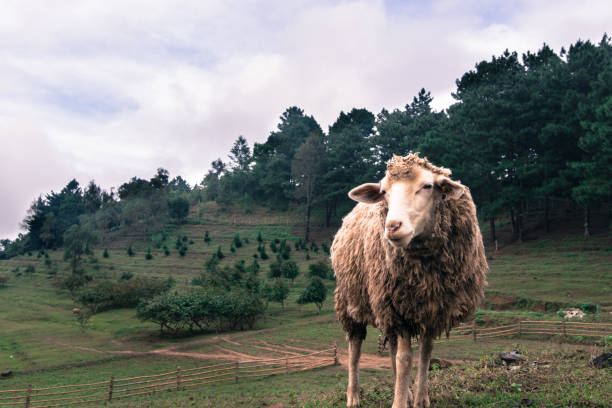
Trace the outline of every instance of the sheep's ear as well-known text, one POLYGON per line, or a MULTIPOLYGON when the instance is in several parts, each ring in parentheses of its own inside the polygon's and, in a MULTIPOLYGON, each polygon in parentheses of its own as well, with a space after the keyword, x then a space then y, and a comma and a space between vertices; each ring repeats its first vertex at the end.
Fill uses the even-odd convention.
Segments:
POLYGON ((384 194, 381 190, 381 185, 378 183, 365 183, 351 190, 348 195, 352 199, 359 202, 368 204, 375 203, 383 199, 384 194))
POLYGON ((460 183, 452 180, 444 176, 440 176, 435 182, 436 189, 438 189, 446 198, 455 199, 459 199, 463 195, 465 191, 465 187, 460 183))

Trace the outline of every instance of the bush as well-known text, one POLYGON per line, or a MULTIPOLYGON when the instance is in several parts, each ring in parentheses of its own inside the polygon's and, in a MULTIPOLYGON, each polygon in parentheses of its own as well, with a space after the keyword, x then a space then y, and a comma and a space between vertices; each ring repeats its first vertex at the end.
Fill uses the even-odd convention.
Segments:
POLYGON ((168 212, 170 217, 177 220, 179 223, 183 221, 185 217, 187 217, 189 210, 190 203, 186 198, 182 197, 176 197, 176 198, 168 200, 168 212))
POLYGON ((327 254, 329 255, 330 254, 330 250, 328 245, 327 245, 324 241, 321 245, 322 250, 327 254))
POLYGON ((132 245, 130 244, 127 249, 127 253, 130 257, 134 256, 135 253, 134 252, 132 248, 132 245))
POLYGON ((270 248, 272 252, 276 253, 278 249, 276 243, 275 239, 274 241, 273 239, 270 243, 270 248))
POLYGON ((288 260, 290 257, 290 255, 291 249, 289 245, 288 246, 285 240, 283 240, 280 245, 280 254, 283 259, 288 260))
POLYGON ((163 247, 164 254, 165 256, 169 256, 170 254, 169 248, 165 245, 163 247))
POLYGON ((82 287, 92 280, 91 276, 84 274, 78 274, 72 273, 67 276, 61 277, 56 278, 54 285, 62 289, 66 289, 73 293, 78 289, 82 287))
POLYGON ((30 264, 31 265, 27 265, 25 269, 25 273, 26 273, 30 274, 35 273, 36 270, 34 266, 30 264))
POLYGON ((219 244, 216 254, 216 256, 219 260, 224 258, 225 256, 222 252, 221 247, 219 244))
POLYGON ((178 250, 180 256, 183 257, 185 256, 187 249, 187 247, 183 246, 181 246, 178 250))
POLYGON ((107 280, 91 283, 78 290, 75 295, 75 300, 80 304, 89 309, 92 314, 102 311, 119 308, 132 307, 137 306, 140 301, 144 299, 149 299, 161 294, 168 292, 170 288, 174 285, 174 281, 170 278, 165 280, 152 278, 140 277, 127 280, 113 281, 107 280))
POLYGON ((322 280, 318 278, 314 278, 309 285, 305 290, 300 296, 297 301, 298 304, 304 304, 313 303, 317 306, 319 315, 322 308, 322 305, 326 298, 327 294, 327 289, 324 284, 322 280))
POLYGON ((318 277, 324 279, 328 279, 332 277, 331 268, 327 262, 319 261, 309 265, 309 275, 312 277, 318 277))
POLYGON ((299 269, 297 263, 293 261, 287 261, 281 264, 281 272, 282 276, 286 278, 291 280, 292 284, 293 283, 295 279, 299 274, 299 269))
POLYGON ((209 245, 210 245, 211 239, 209 233, 209 231, 206 231, 203 240, 204 238, 204 242, 208 244, 209 245))
POLYGON ((143 321, 151 321, 159 324, 161 332, 169 332, 176 335, 182 330, 188 329, 193 332, 196 327, 201 331, 216 324, 218 329, 228 328, 233 329, 239 328, 243 329, 245 325, 252 328, 257 319, 263 315, 265 307, 259 296, 242 288, 234 288, 228 291, 207 289, 194 291, 187 294, 167 294, 158 296, 150 300, 141 302, 138 307, 137 317, 143 321))
POLYGON ((147 251, 145 255, 145 259, 148 260, 154 259, 153 258, 153 256, 151 252, 151 248, 149 247, 147 247, 147 251))
POLYGON ((275 279, 275 278, 279 278, 282 276, 281 267, 281 263, 277 262, 272 262, 274 263, 270 263, 269 267, 270 267, 269 273, 269 277, 275 279))
POLYGON ((242 246, 242 241, 238 233, 235 233, 233 239, 233 244, 235 247, 236 248, 241 248, 242 246))
POLYGON ((319 251, 319 248, 315 242, 313 241, 311 244, 310 249, 316 253, 319 251))
POLYGON ((165 236, 161 231, 160 233, 154 234, 151 236, 151 240, 155 248, 160 248, 165 240, 166 237, 165 236))
POLYGON ((122 280, 128 280, 132 279, 134 275, 133 273, 128 271, 129 272, 123 272, 120 277, 119 279, 122 280))
POLYGON ((260 244, 263 242, 263 239, 261 231, 258 231, 258 233, 256 239, 260 244))
POLYGON ((230 246, 230 251, 233 253, 237 252, 236 251, 236 247, 235 249, 233 242, 230 246))
POLYGON ((598 313, 600 309, 598 305, 589 302, 585 302, 580 305, 580 309, 585 313, 589 314, 593 314, 598 313))
POLYGON ((267 290, 266 297, 268 301, 276 302, 281 304, 282 310, 284 310, 284 303, 287 298, 289 294, 289 288, 284 281, 279 279, 267 290))
POLYGON ((103 252, 103 258, 109 258, 109 254, 107 249, 105 248, 103 252))

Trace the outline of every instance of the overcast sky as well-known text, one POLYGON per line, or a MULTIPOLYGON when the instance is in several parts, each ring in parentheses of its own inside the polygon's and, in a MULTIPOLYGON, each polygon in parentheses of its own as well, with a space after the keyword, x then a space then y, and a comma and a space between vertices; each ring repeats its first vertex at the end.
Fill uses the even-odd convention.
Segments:
POLYGON ((229 148, 240 134, 250 142, 264 142, 287 106, 298 106, 317 119, 325 131, 341 111, 362 106, 377 114, 382 108, 402 108, 423 86, 432 92, 436 109, 448 107, 456 79, 480 61, 501 53, 507 48, 518 51, 536 50, 545 42, 557 51, 580 38, 598 42, 605 31, 612 32, 612 6, 610 1, 497 1, 475 0, 409 1, 263 1, 203 0, 183 1, 77 0, 1 0, 0 13, 0 238, 14 238, 33 198, 53 190, 58 191, 73 177, 83 185, 92 179, 107 189, 135 176, 149 179, 158 167, 169 169, 171 177, 181 175, 192 184, 201 181, 212 160, 221 157, 226 161, 229 148))

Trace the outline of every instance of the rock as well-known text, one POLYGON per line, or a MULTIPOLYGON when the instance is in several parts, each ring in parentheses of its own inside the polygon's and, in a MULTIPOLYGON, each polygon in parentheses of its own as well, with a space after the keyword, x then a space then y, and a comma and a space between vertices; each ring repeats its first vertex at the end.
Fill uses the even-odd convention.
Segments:
POLYGON ((576 318, 581 319, 585 317, 586 315, 583 311, 577 308, 568 308, 570 309, 563 310, 563 317, 566 318, 576 318))
POLYGON ((525 356, 524 358, 520 353, 520 351, 515 349, 516 350, 514 350, 510 352, 505 352, 503 351, 499 353, 499 357, 502 361, 504 364, 509 365, 515 363, 519 363, 525 360, 525 356))
POLYGON ((12 370, 7 370, 0 373, 1 378, 2 377, 10 377, 12 374, 12 370))
POLYGON ((436 363, 440 369, 444 369, 448 368, 452 366, 452 364, 450 361, 443 359, 435 358, 431 358, 430 361, 429 370, 432 370, 432 368, 436 363))
POLYGON ((593 366, 597 368, 604 368, 611 367, 612 365, 612 352, 608 352, 602 354, 594 359, 592 361, 593 366))

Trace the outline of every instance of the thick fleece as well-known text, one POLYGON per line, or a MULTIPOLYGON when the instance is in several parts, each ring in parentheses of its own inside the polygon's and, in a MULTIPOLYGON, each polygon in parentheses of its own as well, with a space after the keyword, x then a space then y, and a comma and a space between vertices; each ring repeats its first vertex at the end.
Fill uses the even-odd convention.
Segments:
MULTIPOLYGON (((344 218, 342 226, 336 235, 331 250, 331 258, 337 281, 337 287, 335 293, 336 313, 348 337, 364 338, 366 324, 375 326, 391 337, 401 336, 405 338, 415 337, 425 333, 438 337, 472 315, 483 298, 488 267, 476 215, 476 210, 468 188, 458 199, 449 199, 439 193, 435 207, 435 221, 432 235, 424 239, 416 237, 407 248, 394 248, 384 237, 387 208, 384 201, 373 204, 360 203, 344 218)), ((449 175, 449 170, 433 166, 426 160, 414 155, 396 157, 387 165, 387 177, 399 179, 410 175, 412 166, 419 166, 438 174, 449 175)))

